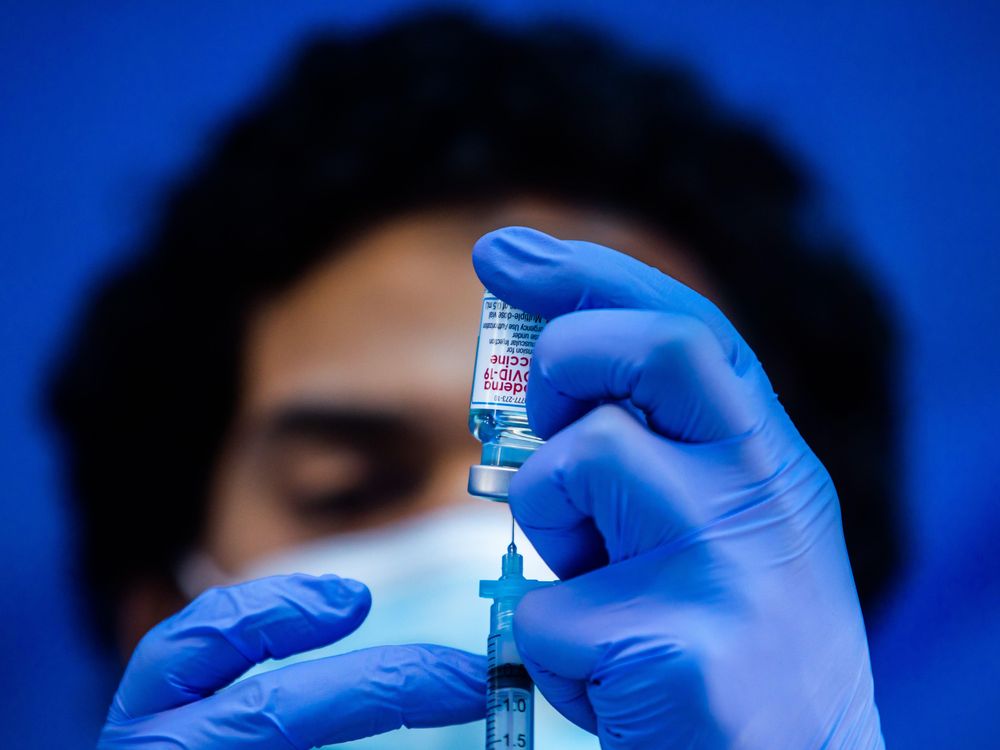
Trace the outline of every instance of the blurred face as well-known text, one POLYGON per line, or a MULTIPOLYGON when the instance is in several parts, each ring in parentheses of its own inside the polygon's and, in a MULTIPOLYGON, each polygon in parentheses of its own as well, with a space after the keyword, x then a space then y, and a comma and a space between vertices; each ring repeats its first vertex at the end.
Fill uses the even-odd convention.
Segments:
POLYGON ((444 505, 483 502, 466 496, 465 485, 469 465, 478 462, 479 445, 467 431, 468 399, 482 288, 469 262, 472 244, 488 230, 508 224, 530 225, 559 236, 583 238, 622 249, 662 267, 696 287, 705 287, 696 268, 665 241, 617 218, 529 200, 483 209, 446 210, 402 216, 364 235, 259 312, 250 324, 239 415, 216 479, 203 548, 223 571, 238 571, 257 558, 315 538, 375 527, 444 505))
MULTIPOLYGON (((531 200, 481 208, 451 209, 400 216, 364 234, 256 313, 248 326, 239 410, 216 473, 200 550, 221 576, 234 576, 258 559, 308 541, 381 526, 443 506, 485 502, 466 495, 468 466, 479 461, 479 445, 467 429, 469 391, 483 289, 470 264, 471 247, 484 232, 505 225, 529 225, 561 237, 586 239, 620 249, 707 293, 705 280, 694 262, 662 238, 618 217, 531 200)), ((182 604, 158 591, 136 591, 125 601, 123 642, 126 652, 147 629, 182 604)))

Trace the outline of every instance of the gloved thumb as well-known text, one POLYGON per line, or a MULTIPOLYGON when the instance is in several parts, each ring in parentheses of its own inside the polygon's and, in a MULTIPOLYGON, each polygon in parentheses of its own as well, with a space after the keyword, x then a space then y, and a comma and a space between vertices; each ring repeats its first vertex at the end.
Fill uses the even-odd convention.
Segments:
POLYGON ((526 595, 519 605, 514 618, 514 633, 519 653, 536 685, 545 698, 566 718, 587 731, 597 734, 597 720, 587 694, 589 669, 581 642, 568 647, 562 635, 572 627, 568 609, 560 606, 563 598, 562 590, 570 585, 565 583, 553 588, 537 590, 526 595))
MULTIPOLYGON (((724 736, 710 707, 704 680, 704 652, 698 630, 705 622, 699 608, 686 601, 689 586, 682 578, 689 565, 664 565, 663 554, 654 553, 602 568, 552 587, 525 595, 514 615, 514 632, 520 655, 542 694, 565 718, 598 735, 605 750, 635 750, 668 747, 717 747, 724 736), (649 597, 650 589, 658 590, 661 596, 649 597)), ((702 554, 695 548, 679 553, 681 559, 702 554)))

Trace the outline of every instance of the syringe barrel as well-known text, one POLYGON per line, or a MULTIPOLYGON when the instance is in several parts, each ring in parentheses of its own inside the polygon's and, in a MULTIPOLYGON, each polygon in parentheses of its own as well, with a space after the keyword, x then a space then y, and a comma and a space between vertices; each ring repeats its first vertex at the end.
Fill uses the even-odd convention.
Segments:
POLYGON ((488 643, 487 706, 486 750, 499 750, 507 748, 522 748, 526 750, 533 748, 533 723, 534 685, 517 651, 512 629, 507 628, 491 633, 488 643))
POLYGON ((497 633, 504 631, 510 632, 512 641, 513 637, 512 634, 514 611, 515 607, 513 603, 498 601, 491 606, 490 613, 490 634, 497 633))
POLYGON ((513 632, 514 612, 522 597, 529 592, 552 584, 548 582, 525 579, 523 575, 523 559, 512 542, 502 560, 500 579, 480 581, 480 595, 493 600, 490 611, 490 633, 488 641, 487 708, 486 750, 504 750, 509 747, 530 750, 533 746, 533 720, 534 684, 518 651, 513 632))
POLYGON ((498 650, 498 657, 501 663, 510 663, 523 664, 515 643, 513 633, 513 607, 505 607, 502 602, 496 602, 491 606, 490 615, 491 613, 490 644, 495 643, 498 650))

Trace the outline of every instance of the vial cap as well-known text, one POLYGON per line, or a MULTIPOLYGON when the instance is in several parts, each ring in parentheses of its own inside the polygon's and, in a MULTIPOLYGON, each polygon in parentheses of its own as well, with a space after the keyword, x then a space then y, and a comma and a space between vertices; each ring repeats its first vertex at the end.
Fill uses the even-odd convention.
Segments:
POLYGON ((484 464, 470 466, 468 485, 468 492, 472 495, 500 502, 507 502, 510 481, 517 469, 513 467, 484 465, 484 464))

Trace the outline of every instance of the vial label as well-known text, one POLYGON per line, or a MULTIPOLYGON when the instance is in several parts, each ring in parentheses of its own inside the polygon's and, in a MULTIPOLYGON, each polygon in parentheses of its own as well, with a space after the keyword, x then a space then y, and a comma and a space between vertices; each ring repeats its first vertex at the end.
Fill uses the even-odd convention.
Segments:
POLYGON ((484 296, 476 356, 471 402, 471 407, 487 407, 503 410, 524 412, 530 363, 535 343, 546 322, 541 316, 528 313, 511 306, 487 292, 484 296))

